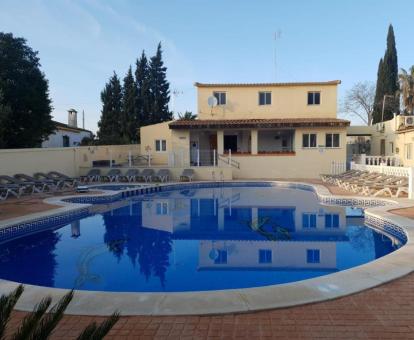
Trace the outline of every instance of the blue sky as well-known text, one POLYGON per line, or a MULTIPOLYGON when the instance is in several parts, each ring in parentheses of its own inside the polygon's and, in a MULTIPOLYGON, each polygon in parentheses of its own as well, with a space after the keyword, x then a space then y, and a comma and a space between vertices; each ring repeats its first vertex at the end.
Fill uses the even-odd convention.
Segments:
POLYGON ((193 82, 249 82, 342 80, 339 93, 341 98, 355 82, 368 80, 375 81, 378 62, 385 49, 387 28, 390 22, 394 26, 400 67, 409 68, 414 62, 413 23, 414 1, 348 0, 292 0, 288 1, 254 0, 152 0, 147 1, 51 0, 0 0, 0 30, 25 37, 32 48, 39 51, 42 67, 48 79, 54 108, 53 114, 58 121, 67 122, 66 109, 73 107, 80 111, 85 110, 85 127, 96 132, 101 109, 100 92, 114 70, 122 77, 144 48, 148 55, 153 55, 158 41, 163 43, 165 61, 172 90, 178 90, 173 109, 177 112, 188 110, 196 112, 196 93, 193 82), (275 76, 274 57, 274 32, 281 30, 281 36, 276 43, 277 67, 275 76))

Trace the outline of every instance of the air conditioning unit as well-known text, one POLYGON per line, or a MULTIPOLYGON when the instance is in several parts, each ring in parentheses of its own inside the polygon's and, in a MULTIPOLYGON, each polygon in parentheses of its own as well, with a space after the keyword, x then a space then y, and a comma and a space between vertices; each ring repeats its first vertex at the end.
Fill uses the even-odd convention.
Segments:
POLYGON ((405 126, 414 126, 414 116, 406 116, 405 119, 405 126))

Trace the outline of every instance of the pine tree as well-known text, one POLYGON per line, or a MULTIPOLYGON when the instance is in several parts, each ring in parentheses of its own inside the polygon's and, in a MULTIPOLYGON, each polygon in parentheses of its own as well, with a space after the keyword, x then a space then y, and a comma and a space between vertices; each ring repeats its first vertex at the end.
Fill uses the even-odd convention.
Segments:
POLYGON ((388 29, 387 40, 387 48, 384 55, 379 64, 377 76, 377 83, 375 99, 374 123, 380 122, 382 118, 382 107, 385 94, 386 95, 394 96, 394 98, 386 98, 384 113, 384 121, 387 120, 392 119, 394 113, 399 113, 398 76, 398 60, 393 26, 391 24, 388 29))
POLYGON ((101 100, 103 105, 100 120, 98 124, 99 129, 97 134, 100 144, 122 144, 121 124, 120 124, 122 112, 122 90, 119 78, 115 72, 101 93, 101 100))
POLYGON ((124 144, 135 142, 136 143, 137 139, 138 115, 136 105, 137 93, 137 89, 132 71, 130 66, 124 80, 122 96, 122 109, 120 122, 120 126, 122 139, 124 144))
POLYGON ((167 121, 172 119, 172 114, 169 110, 168 105, 170 99, 169 92, 169 84, 166 78, 166 71, 167 69, 164 65, 162 58, 162 54, 161 43, 159 43, 157 49, 156 55, 151 58, 150 65, 150 80, 151 102, 151 124, 167 121))
POLYGON ((138 60, 137 58, 135 76, 137 89, 137 93, 136 104, 138 117, 137 119, 139 123, 138 127, 147 125, 151 124, 150 107, 151 100, 150 87, 150 78, 148 61, 144 51, 143 50, 141 56, 138 60))
POLYGON ((23 38, 16 38, 10 33, 0 33, 0 122, 1 126, 0 131, 0 148, 14 148, 33 147, 37 146, 53 132, 55 128, 51 115, 51 102, 49 95, 48 82, 40 69, 40 63, 36 52, 31 49, 23 38))

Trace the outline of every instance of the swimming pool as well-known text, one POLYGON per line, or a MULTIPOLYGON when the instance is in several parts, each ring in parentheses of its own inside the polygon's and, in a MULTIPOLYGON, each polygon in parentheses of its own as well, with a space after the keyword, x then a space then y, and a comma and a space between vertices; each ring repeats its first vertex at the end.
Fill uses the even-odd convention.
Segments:
POLYGON ((0 278, 34 285, 85 290, 121 292, 168 292, 201 291, 267 286, 293 282, 330 274, 366 263, 388 254, 402 245, 398 240, 363 225, 362 211, 346 207, 321 205, 313 191, 299 189, 257 185, 237 186, 225 185, 205 187, 190 186, 174 190, 162 191, 113 202, 105 211, 76 220, 64 225, 56 225, 38 233, 3 242, 0 246, 0 278))

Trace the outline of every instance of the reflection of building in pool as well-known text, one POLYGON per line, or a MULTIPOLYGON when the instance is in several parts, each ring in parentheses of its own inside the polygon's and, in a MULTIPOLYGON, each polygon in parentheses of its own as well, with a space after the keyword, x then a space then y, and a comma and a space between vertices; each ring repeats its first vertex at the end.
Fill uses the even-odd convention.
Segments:
POLYGON ((80 220, 78 220, 71 223, 71 237, 74 238, 78 238, 80 235, 80 220))
POLYGON ((319 205, 312 192, 297 192, 290 190, 274 190, 270 188, 257 188, 254 192, 254 198, 249 194, 235 187, 212 190, 197 190, 197 198, 187 198, 182 193, 174 192, 168 197, 150 199, 142 203, 142 222, 144 227, 171 232, 173 239, 199 240, 199 268, 281 268, 288 267, 300 269, 317 269, 336 270, 336 243, 349 241, 346 235, 346 216, 344 208, 335 206, 323 206, 319 205))

